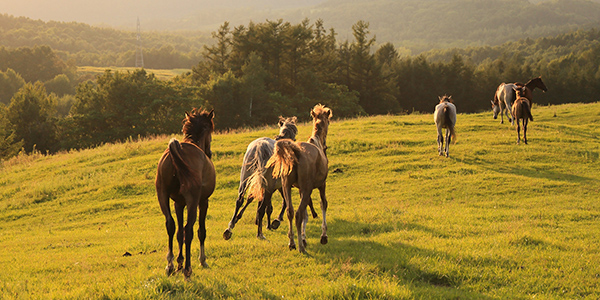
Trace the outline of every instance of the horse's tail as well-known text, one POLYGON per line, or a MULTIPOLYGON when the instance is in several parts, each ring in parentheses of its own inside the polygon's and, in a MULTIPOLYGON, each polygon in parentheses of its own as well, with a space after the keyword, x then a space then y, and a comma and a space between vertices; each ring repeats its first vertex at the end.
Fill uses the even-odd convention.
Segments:
POLYGON ((522 108, 523 106, 524 114, 524 118, 528 118, 532 121, 533 121, 533 117, 531 112, 531 108, 529 103, 528 100, 527 101, 523 101, 522 108))
POLYGON ((297 164, 300 154, 302 150, 296 143, 291 140, 281 140, 276 142, 273 154, 267 163, 266 168, 273 167, 273 178, 278 178, 289 175, 292 171, 294 166, 297 164))
POLYGON ((262 201, 267 184, 266 173, 266 167, 267 162, 272 154, 272 152, 267 142, 258 145, 255 151, 254 155, 248 163, 250 165, 250 169, 255 171, 246 179, 246 189, 249 198, 258 199, 256 200, 262 201))
POLYGON ((171 139, 168 145, 168 150, 170 154, 171 160, 175 168, 177 177, 178 177, 180 184, 180 193, 183 193, 187 191, 193 186, 199 186, 199 173, 189 166, 189 165, 184 159, 182 153, 182 149, 181 145, 177 139, 171 139))
POLYGON ((455 127, 455 123, 452 119, 451 115, 451 111, 450 107, 446 106, 443 111, 445 120, 445 124, 447 124, 447 127, 450 132, 453 144, 454 143, 456 142, 456 133, 454 127, 455 127))

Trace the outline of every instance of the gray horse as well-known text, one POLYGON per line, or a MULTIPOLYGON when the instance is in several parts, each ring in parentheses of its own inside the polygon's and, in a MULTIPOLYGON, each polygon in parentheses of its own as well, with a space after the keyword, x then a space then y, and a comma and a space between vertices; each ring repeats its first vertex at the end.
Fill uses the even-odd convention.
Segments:
MULTIPOLYGON (((296 117, 288 118, 280 117, 278 124, 280 128, 279 134, 273 139, 265 137, 259 138, 253 141, 249 144, 245 153, 240 176, 240 181, 234 214, 227 228, 223 233, 223 237, 226 241, 231 238, 233 229, 242 216, 248 205, 253 202, 254 198, 248 197, 246 204, 244 206, 244 197, 247 191, 247 187, 250 177, 257 172, 262 173, 268 160, 272 156, 274 147, 276 141, 282 139, 289 139, 294 140, 297 134, 296 117)), ((285 202, 278 218, 271 223, 270 217, 273 210, 271 199, 273 193, 277 190, 281 191, 281 179, 265 178, 268 183, 268 187, 264 194, 263 198, 259 199, 259 205, 257 209, 256 222, 258 228, 257 237, 260 239, 265 239, 262 230, 262 219, 267 212, 267 229, 277 229, 282 221, 285 208, 285 202)), ((314 209, 311 207, 314 217, 314 209)))
POLYGON ((456 108, 451 97, 451 96, 438 97, 440 101, 438 105, 436 105, 434 115, 434 121, 436 125, 437 129, 438 137, 437 139, 438 143, 438 151, 440 156, 445 155, 447 158, 449 155, 449 146, 451 139, 456 137, 455 130, 456 121, 457 117, 456 112, 456 108), (446 130, 446 143, 444 148, 444 137, 442 132, 444 127, 446 130))

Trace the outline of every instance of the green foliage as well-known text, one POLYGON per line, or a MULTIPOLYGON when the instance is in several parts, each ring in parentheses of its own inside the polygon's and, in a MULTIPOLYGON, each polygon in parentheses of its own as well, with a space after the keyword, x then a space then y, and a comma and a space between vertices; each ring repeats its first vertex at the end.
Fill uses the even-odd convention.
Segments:
POLYGON ((31 48, 27 47, 23 47, 12 50, 8 49, 0 45, 0 72, 9 68, 15 70, 26 82, 45 81, 50 80, 60 74, 68 73, 70 67, 65 64, 49 46, 36 46, 31 48))
POLYGON ((52 151, 56 151, 56 136, 55 121, 54 117, 56 105, 56 96, 47 94, 43 84, 37 81, 35 84, 27 83, 18 91, 12 99, 7 111, 6 115, 11 127, 14 131, 14 141, 22 141, 24 150, 28 152, 39 150, 43 152, 52 151))
POLYGON ((113 141, 123 141, 131 137, 174 132, 180 130, 178 125, 184 116, 184 112, 197 104, 192 95, 192 91, 183 87, 173 85, 168 82, 157 80, 153 74, 148 74, 143 69, 130 72, 113 72, 108 70, 97 79, 97 83, 87 82, 79 86, 77 92, 77 100, 73 105, 70 115, 64 119, 61 125, 64 137, 64 148, 79 147, 87 147, 113 141))
POLYGON ((12 69, 8 68, 5 73, 0 70, 0 103, 9 104, 11 99, 16 92, 25 84, 25 82, 22 77, 18 74, 12 69))
MULTIPOLYGON (((599 103, 533 107, 534 121, 529 124, 529 145, 517 145, 515 129, 498 123, 489 113, 458 114, 457 142, 450 147, 450 158, 438 157, 432 114, 364 117, 331 122, 328 139, 329 176, 327 182, 329 244, 319 245, 321 218, 310 219, 307 226, 308 256, 287 249, 287 221, 277 230, 264 232, 269 241, 255 239, 254 202, 236 226, 232 239, 226 241, 221 237, 234 209, 241 164, 246 145, 257 137, 276 135, 277 127, 213 136, 213 161, 217 170, 217 187, 209 203, 206 246, 210 268, 202 269, 194 257, 192 280, 185 282, 181 273, 165 277, 167 238, 163 217, 157 204, 153 184, 157 161, 172 136, 106 145, 93 149, 75 150, 54 155, 21 155, 0 164, 0 240, 4 248, 0 253, 0 293, 7 299, 50 298, 164 299, 229 298, 252 299, 450 299, 595 298, 600 292, 597 282, 600 205, 596 199, 600 188, 599 103)), ((300 122, 298 140, 306 140, 311 132, 310 124, 300 122)), ((192 257, 198 256, 198 239, 193 240, 192 257)), ((280 207, 281 196, 273 197, 276 212, 280 207)), ((298 194, 294 189, 293 202, 298 205, 298 194)), ((312 194, 318 209, 318 192, 312 194)))

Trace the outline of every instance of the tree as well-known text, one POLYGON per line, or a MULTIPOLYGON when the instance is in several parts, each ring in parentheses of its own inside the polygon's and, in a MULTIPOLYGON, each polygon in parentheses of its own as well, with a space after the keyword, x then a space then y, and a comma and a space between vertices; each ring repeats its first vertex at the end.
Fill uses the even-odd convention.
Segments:
POLYGON ((56 130, 54 117, 56 103, 56 99, 54 95, 48 95, 42 83, 37 81, 35 84, 27 83, 15 94, 8 108, 7 116, 15 135, 13 140, 22 141, 25 151, 30 152, 34 150, 39 150, 44 152, 56 150, 56 130))
POLYGON ((0 103, 10 104, 10 101, 14 95, 25 83, 22 77, 12 69, 8 68, 5 72, 0 72, 0 103))

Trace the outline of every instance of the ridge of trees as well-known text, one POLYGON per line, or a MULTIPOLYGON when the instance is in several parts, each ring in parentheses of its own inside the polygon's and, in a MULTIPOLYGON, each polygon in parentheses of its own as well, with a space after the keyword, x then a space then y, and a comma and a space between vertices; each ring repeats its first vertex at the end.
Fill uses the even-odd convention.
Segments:
POLYGON ((338 117, 392 113, 398 114, 433 110, 439 95, 452 94, 460 112, 475 112, 487 109, 498 84, 502 82, 524 82, 541 74, 549 93, 536 92, 533 99, 536 104, 597 101, 600 88, 600 46, 598 29, 581 30, 553 37, 520 40, 493 47, 478 47, 430 51, 417 56, 402 56, 391 43, 378 44, 367 22, 359 21, 352 26, 353 40, 338 41, 334 28, 326 29, 321 19, 312 23, 306 19, 298 24, 276 20, 232 27, 226 21, 212 36, 215 41, 200 52, 201 58, 190 72, 169 80, 160 80, 142 69, 124 72, 107 71, 93 80, 70 79, 70 67, 48 46, 39 46, 32 48, 0 49, 7 61, 0 74, 0 153, 4 158, 22 151, 52 152, 64 149, 91 147, 102 143, 125 140, 131 137, 178 132, 184 111, 193 107, 215 108, 215 122, 218 130, 275 123, 279 115, 288 116, 296 115, 302 120, 309 120, 308 112, 315 103, 322 103, 331 107, 338 117), (39 62, 48 63, 49 76, 40 71, 38 78, 22 77, 32 68, 45 69, 39 62), (18 64, 23 53, 41 56, 30 61, 32 66, 18 64))

